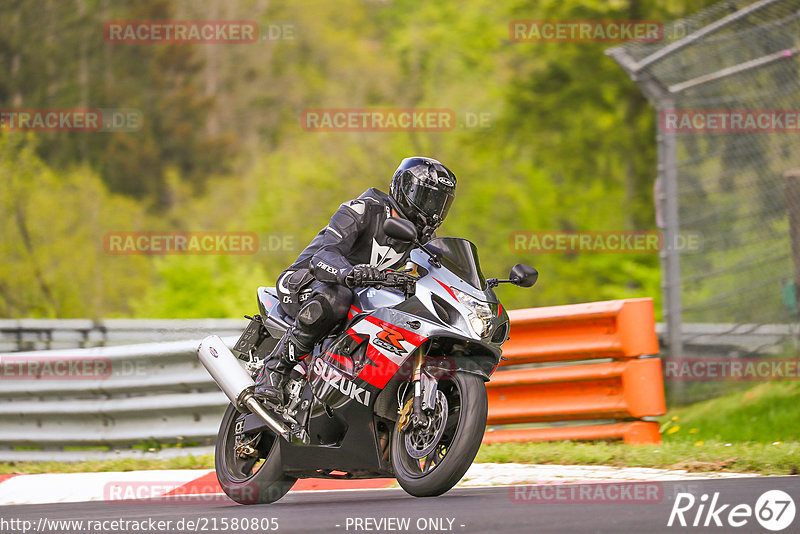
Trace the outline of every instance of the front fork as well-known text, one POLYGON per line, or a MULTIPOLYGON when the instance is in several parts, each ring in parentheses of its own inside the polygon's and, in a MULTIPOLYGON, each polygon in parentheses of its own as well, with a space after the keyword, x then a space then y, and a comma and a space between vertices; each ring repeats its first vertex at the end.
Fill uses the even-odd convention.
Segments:
POLYGON ((428 414, 435 409, 438 385, 438 381, 424 369, 424 363, 427 353, 425 344, 419 350, 415 358, 412 378, 413 396, 400 411, 400 429, 403 433, 412 425, 417 428, 428 424, 428 414))

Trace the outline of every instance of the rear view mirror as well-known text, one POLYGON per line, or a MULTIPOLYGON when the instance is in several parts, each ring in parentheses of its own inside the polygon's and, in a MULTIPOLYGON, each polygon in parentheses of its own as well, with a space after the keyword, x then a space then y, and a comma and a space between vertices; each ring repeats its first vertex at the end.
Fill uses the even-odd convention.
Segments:
POLYGON ((388 217, 383 224, 383 231, 388 237, 405 242, 414 242, 417 238, 417 231, 415 225, 408 220, 397 217, 388 217))
POLYGON ((528 265, 522 264, 516 264, 511 270, 509 277, 510 282, 520 287, 531 287, 538 281, 538 271, 534 268, 528 265))

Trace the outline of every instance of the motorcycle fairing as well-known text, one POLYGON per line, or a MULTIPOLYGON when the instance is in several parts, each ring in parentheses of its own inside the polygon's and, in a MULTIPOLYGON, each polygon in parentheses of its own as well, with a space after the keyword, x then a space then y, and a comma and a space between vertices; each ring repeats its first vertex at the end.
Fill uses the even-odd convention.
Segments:
MULTIPOLYGON (((306 390, 313 392, 313 401, 309 414, 307 430, 311 441, 307 446, 279 439, 281 459, 287 474, 294 476, 328 476, 331 470, 347 472, 352 476, 363 477, 392 475, 390 463, 381 442, 393 426, 393 413, 377 409, 376 404, 387 405, 385 395, 395 396, 398 382, 410 377, 413 370, 413 355, 423 343, 430 340, 425 372, 464 370, 488 378, 500 360, 500 348, 507 334, 507 317, 492 289, 486 286, 479 272, 470 274, 471 284, 446 268, 433 266, 421 250, 413 250, 412 259, 426 274, 418 280, 416 295, 408 299, 398 291, 369 288, 357 289, 346 326, 342 332, 316 349, 308 359, 306 390), (492 327, 483 339, 475 335, 463 319, 465 309, 451 289, 455 288, 487 303, 493 312, 492 327), (443 318, 433 304, 434 295, 458 312, 443 318)), ((266 317, 264 323, 277 331, 282 323, 288 325, 275 296, 259 289, 259 304, 266 317)), ((465 257, 463 269, 480 271, 473 245, 467 243, 451 243, 465 257)))

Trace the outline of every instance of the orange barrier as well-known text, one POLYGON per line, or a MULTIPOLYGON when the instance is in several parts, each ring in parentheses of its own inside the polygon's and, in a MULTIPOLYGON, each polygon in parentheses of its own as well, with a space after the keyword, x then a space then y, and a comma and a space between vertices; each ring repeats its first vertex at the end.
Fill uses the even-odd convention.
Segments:
POLYGON ((511 322, 510 338, 503 348, 503 355, 509 359, 507 365, 530 363, 607 358, 626 358, 658 354, 659 350, 655 327, 652 299, 648 298, 631 299, 508 311, 511 322))
POLYGON ((489 401, 488 425, 501 425, 594 420, 623 420, 617 423, 539 428, 505 429, 487 432, 483 442, 577 439, 621 439, 630 444, 659 443, 660 437, 657 422, 636 420, 645 417, 661 415, 666 411, 660 358, 640 358, 658 353, 652 299, 623 300, 510 311, 511 325, 510 338, 504 348, 505 367, 523 364, 614 358, 613 362, 530 368, 500 369, 487 385, 489 401))

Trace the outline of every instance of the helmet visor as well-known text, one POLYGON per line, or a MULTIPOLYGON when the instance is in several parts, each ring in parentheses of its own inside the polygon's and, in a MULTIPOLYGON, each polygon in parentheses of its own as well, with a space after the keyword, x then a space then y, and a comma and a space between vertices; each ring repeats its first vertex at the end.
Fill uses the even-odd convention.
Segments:
POLYGON ((435 186, 429 183, 421 182, 417 180, 408 180, 405 185, 404 192, 407 199, 425 216, 427 225, 438 227, 446 217, 454 199, 454 194, 450 191, 435 186))

